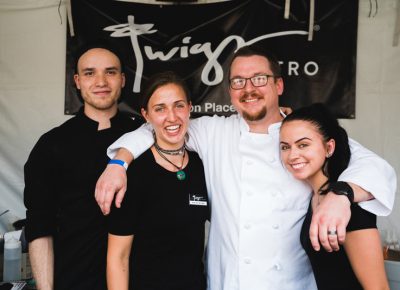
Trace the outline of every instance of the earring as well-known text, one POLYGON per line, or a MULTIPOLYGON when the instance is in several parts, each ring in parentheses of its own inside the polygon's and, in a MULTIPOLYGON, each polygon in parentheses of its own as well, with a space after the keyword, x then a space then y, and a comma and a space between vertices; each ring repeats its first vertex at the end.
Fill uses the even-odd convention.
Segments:
POLYGON ((333 153, 327 153, 326 158, 330 158, 332 154, 333 153))

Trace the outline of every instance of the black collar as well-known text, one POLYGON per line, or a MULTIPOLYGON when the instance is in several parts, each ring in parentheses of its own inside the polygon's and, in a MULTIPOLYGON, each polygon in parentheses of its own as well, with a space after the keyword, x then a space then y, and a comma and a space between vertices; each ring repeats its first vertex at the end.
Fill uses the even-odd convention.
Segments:
MULTIPOLYGON (((81 127, 82 126, 86 129, 90 130, 91 131, 98 131, 98 129, 99 123, 96 121, 88 117, 84 112, 84 106, 82 106, 79 110, 76 115, 76 118, 81 122, 79 122, 81 127)), ((118 110, 116 114, 112 117, 110 119, 111 127, 117 126, 118 127, 122 126, 127 123, 126 122, 126 117, 118 110)))

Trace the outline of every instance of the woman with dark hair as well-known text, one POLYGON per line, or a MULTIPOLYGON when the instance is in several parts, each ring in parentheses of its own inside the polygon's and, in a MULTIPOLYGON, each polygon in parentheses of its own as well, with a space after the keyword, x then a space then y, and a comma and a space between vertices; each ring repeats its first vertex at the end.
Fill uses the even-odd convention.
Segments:
MULTIPOLYGON (((306 181, 312 188, 312 198, 301 231, 301 242, 311 262, 318 288, 319 290, 337 289, 389 289, 384 267, 382 250, 379 233, 376 227, 376 216, 360 207, 355 203, 351 203, 351 218, 346 230, 346 239, 343 245, 338 251, 329 253, 324 250, 315 251, 312 247, 309 237, 309 233, 312 214, 329 191, 333 191, 348 195, 350 202, 352 190, 348 183, 337 181, 339 176, 347 167, 350 160, 350 151, 347 133, 324 105, 320 104, 313 105, 296 110, 283 120, 280 131, 280 142, 281 158, 288 171, 297 179, 306 181)), ((337 236, 337 231, 327 229, 329 236, 337 236)))
POLYGON ((143 95, 141 112, 146 121, 151 124, 154 130, 154 145, 137 159, 133 165, 127 170, 128 184, 127 194, 120 208, 113 208, 109 217, 109 231, 107 265, 107 282, 109 290, 157 290, 205 290, 206 286, 203 263, 204 241, 204 225, 209 216, 207 192, 202 162, 196 153, 187 151, 185 146, 191 106, 190 97, 183 81, 172 72, 164 72, 151 77, 143 95))

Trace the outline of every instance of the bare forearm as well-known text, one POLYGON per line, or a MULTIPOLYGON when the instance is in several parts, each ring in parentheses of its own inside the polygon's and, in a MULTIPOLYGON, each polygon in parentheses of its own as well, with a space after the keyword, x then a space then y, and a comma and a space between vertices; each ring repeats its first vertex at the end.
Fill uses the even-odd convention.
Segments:
POLYGON ((53 241, 52 237, 43 237, 34 240, 29 243, 29 252, 30 260, 33 276, 36 282, 36 286, 38 290, 53 290, 54 268, 54 262, 53 241))
POLYGON ((129 262, 128 264, 129 259, 126 259, 126 261, 110 261, 107 265, 107 284, 108 290, 128 290, 129 282, 129 262))
POLYGON ((129 236, 118 236, 110 234, 108 236, 107 265, 107 282, 108 290, 128 290, 129 284, 129 260, 131 248, 132 247, 133 235, 129 236))
MULTIPOLYGON (((126 189, 127 184, 126 171, 122 166, 114 164, 109 164, 103 172, 96 184, 95 191, 95 198, 103 213, 103 214, 107 215, 110 211, 111 204, 115 197, 115 203, 117 208, 119 208, 123 199, 126 189)), ((128 150, 124 148, 120 148, 114 158, 125 161, 129 164, 133 161, 133 156, 128 150)))
POLYGON ((344 247, 354 272, 356 275, 358 280, 365 290, 373 290, 377 289, 384 290, 388 290, 389 287, 385 271, 382 250, 379 233, 377 229, 365 229, 347 233, 347 238, 344 247))
POLYGON ((124 161, 128 163, 129 165, 133 160, 134 158, 130 151, 124 148, 120 148, 117 153, 114 159, 119 159, 124 161))
POLYGON ((354 194, 354 202, 358 203, 359 202, 367 201, 373 199, 374 197, 371 193, 365 190, 359 186, 355 184, 348 182, 348 184, 352 187, 354 194))

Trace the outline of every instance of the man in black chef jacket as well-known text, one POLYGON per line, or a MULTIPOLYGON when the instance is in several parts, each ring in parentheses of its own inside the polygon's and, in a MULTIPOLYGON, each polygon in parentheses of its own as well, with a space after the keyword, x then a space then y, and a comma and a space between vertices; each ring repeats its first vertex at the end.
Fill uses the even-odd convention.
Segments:
POLYGON ((106 290, 106 274, 107 230, 104 217, 93 196, 95 185, 98 178, 109 160, 106 154, 107 147, 122 135, 137 128, 141 122, 130 118, 118 111, 118 104, 125 81, 122 62, 117 49, 102 41, 87 45, 77 52, 74 80, 84 103, 77 115, 41 136, 32 151, 24 167, 25 179, 24 201, 27 209, 26 215, 27 219, 26 231, 33 274, 37 284, 37 288, 43 290, 80 290, 106 290))

